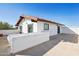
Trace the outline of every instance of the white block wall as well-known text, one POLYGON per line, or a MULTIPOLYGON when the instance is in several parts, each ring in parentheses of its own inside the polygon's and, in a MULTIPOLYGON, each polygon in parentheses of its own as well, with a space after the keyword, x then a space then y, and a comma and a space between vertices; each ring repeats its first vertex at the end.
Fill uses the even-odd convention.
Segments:
POLYGON ((16 30, 0 30, 0 34, 8 35, 11 34, 15 34, 19 33, 19 31, 15 29, 16 30))
POLYGON ((49 40, 49 33, 47 32, 43 32, 39 33, 35 33, 25 34, 20 34, 10 35, 8 36, 8 40, 11 46, 11 53, 15 53, 21 51, 25 49, 30 48, 37 45, 47 41, 49 40))
POLYGON ((77 27, 62 27, 62 33, 71 34, 78 34, 79 36, 79 28, 77 27))

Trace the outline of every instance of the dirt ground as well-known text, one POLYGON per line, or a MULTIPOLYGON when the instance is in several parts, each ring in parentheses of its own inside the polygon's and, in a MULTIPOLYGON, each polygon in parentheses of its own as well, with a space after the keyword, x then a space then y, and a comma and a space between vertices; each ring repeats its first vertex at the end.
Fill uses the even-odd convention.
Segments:
POLYGON ((6 36, 2 37, 0 37, 0 56, 5 56, 9 55, 10 49, 9 43, 8 42, 6 38, 6 36))

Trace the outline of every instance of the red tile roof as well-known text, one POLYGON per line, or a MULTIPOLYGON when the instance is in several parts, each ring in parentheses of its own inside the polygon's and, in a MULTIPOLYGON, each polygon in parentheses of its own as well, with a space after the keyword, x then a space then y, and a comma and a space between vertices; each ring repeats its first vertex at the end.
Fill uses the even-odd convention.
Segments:
POLYGON ((37 17, 33 16, 20 16, 20 18, 16 24, 17 27, 24 18, 32 20, 37 21, 47 22, 55 24, 64 25, 53 21, 48 20, 37 17))

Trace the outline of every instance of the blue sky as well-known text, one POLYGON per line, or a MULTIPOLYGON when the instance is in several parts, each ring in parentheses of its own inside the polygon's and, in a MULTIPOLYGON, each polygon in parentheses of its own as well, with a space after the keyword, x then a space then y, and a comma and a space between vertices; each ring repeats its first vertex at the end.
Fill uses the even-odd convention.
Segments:
POLYGON ((8 22, 13 25, 15 25, 19 18, 19 16, 24 15, 28 15, 35 16, 47 19, 56 21, 63 24, 70 26, 79 26, 79 4, 71 4, 73 3, 66 4, 62 3, 64 4, 59 4, 53 3, 49 4, 51 3, 48 3, 44 4, 46 3, 40 4, 42 3, 37 4, 39 3, 33 4, 35 3, 30 3, 26 4, 28 3, 22 4, 24 3, 10 4, 12 3, 8 4, 0 4, 0 21, 3 21, 8 22))

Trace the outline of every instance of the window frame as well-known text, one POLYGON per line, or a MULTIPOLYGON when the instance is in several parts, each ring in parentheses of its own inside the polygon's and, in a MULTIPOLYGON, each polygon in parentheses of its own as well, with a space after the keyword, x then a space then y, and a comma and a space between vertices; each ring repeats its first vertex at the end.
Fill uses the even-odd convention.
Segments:
POLYGON ((44 30, 49 30, 49 24, 48 23, 44 23, 44 30), (45 28, 45 26, 48 26, 48 28, 45 28))
POLYGON ((33 24, 28 24, 28 33, 32 33, 33 32, 33 24), (31 29, 32 31, 30 31, 29 27, 30 29, 30 25, 32 28, 31 29))

